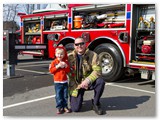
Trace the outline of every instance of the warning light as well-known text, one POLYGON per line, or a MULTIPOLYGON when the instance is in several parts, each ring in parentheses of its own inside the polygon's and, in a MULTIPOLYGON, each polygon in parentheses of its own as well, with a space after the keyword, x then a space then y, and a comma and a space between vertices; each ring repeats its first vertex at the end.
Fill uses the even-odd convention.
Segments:
POLYGON ((147 67, 143 66, 140 68, 143 69, 147 70, 147 67))
POLYGON ((4 35, 3 40, 6 40, 6 36, 5 37, 4 35))
POLYGON ((21 12, 17 13, 17 16, 26 15, 26 13, 22 13, 21 12))

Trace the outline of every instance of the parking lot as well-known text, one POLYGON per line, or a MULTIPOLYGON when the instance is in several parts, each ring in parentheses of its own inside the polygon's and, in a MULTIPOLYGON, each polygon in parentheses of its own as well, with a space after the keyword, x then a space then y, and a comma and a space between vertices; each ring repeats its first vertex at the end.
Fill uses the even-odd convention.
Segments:
MULTIPOLYGON (((52 75, 48 71, 48 66, 51 60, 37 60, 26 59, 18 61, 20 62, 16 66, 16 71, 15 69, 16 76, 12 78, 8 78, 4 75, 3 81, 3 115, 6 116, 82 116, 80 117, 89 116, 97 116, 91 108, 92 107, 91 102, 92 97, 93 99, 93 91, 89 91, 85 92, 84 101, 81 111, 77 113, 71 112, 73 113, 65 113, 61 115, 56 115, 55 100, 55 96, 53 80, 52 75)), ((119 116, 126 117, 144 117, 148 116, 152 117, 156 116, 155 82, 156 81, 150 80, 142 80, 136 76, 137 77, 125 78, 122 79, 117 82, 111 83, 106 83, 104 92, 101 99, 102 108, 105 110, 105 114, 101 116, 115 117, 119 116)), ((4 68, 4 74, 6 69, 4 68)))

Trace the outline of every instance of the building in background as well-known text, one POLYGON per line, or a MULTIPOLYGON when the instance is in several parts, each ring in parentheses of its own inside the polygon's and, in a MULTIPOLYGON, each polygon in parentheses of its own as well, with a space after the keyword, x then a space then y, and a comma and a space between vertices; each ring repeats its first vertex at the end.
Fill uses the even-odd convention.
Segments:
POLYGON ((35 4, 35 8, 34 6, 35 10, 34 8, 33 13, 37 13, 51 11, 60 10, 64 10, 68 9, 68 8, 67 4, 35 4))
POLYGON ((18 24, 14 21, 3 21, 3 30, 8 30, 10 34, 11 33, 13 32, 13 33, 17 31, 19 28, 18 24))

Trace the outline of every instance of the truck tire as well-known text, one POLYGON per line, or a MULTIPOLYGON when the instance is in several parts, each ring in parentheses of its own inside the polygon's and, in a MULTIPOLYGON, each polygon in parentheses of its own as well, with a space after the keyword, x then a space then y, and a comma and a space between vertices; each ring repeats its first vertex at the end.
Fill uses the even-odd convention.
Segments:
POLYGON ((115 81, 122 75, 123 71, 123 63, 122 56, 118 48, 118 47, 113 44, 108 43, 106 44, 102 44, 96 47, 94 50, 99 56, 100 62, 102 69, 102 76, 105 80, 107 82, 111 82, 115 81))

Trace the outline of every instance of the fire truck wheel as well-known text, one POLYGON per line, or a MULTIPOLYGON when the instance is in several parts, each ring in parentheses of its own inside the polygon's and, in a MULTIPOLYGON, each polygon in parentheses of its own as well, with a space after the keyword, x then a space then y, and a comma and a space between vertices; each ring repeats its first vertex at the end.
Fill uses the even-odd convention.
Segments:
POLYGON ((103 78, 107 81, 105 82, 111 82, 115 81, 122 75, 123 69, 123 63, 122 56, 117 46, 116 46, 112 44, 108 43, 106 44, 102 44, 96 47, 94 51, 97 53, 98 53, 100 59, 100 63, 102 68, 102 74, 103 78))

